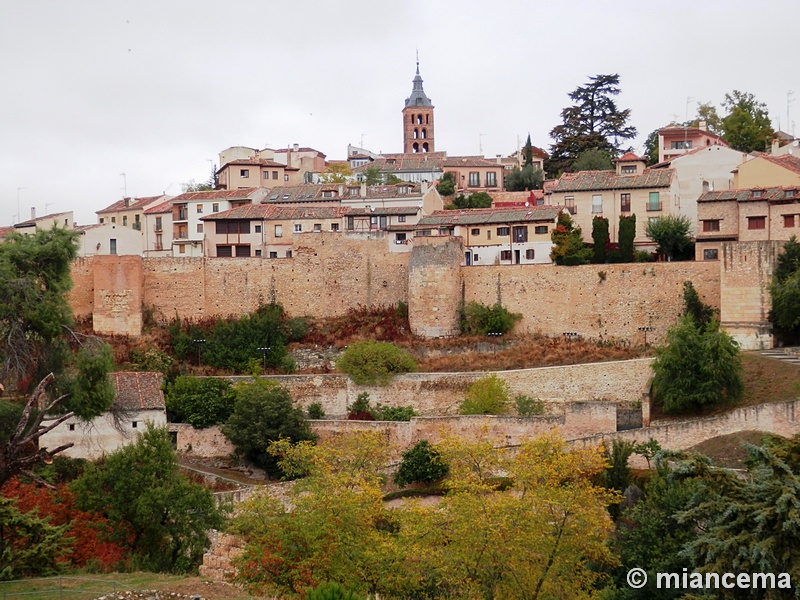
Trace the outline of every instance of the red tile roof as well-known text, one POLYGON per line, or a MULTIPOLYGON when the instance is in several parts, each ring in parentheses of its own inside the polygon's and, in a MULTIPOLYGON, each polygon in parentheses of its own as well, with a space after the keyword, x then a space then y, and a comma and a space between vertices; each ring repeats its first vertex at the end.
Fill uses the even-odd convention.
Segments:
POLYGON ((582 191, 628 189, 665 188, 671 185, 674 173, 674 169, 664 169, 654 170, 646 169, 642 174, 626 175, 619 175, 614 171, 584 171, 576 173, 565 173, 549 190, 546 186, 546 193, 582 191))
POLYGON ((641 161, 645 161, 645 159, 636 155, 632 152, 628 152, 619 158, 615 159, 615 162, 628 162, 641 161))
POLYGON ((144 211, 144 214, 157 214, 172 213, 172 205, 171 198, 167 200, 144 211))
POLYGON ((115 405, 125 410, 165 409, 164 398, 161 388, 163 381, 163 374, 155 372, 115 372, 110 374, 117 393, 115 405))
POLYGON ((230 161, 218 169, 217 173, 220 173, 229 166, 234 165, 261 166, 267 167, 284 168, 287 166, 282 163, 273 160, 254 157, 252 158, 238 159, 230 161))
POLYGON ((162 198, 166 198, 165 194, 160 196, 128 198, 124 198, 115 202, 111 205, 103 209, 95 212, 98 214, 140 209, 162 198), (128 200, 128 205, 124 204, 128 200))
POLYGON ((252 188, 243 188, 227 190, 216 190, 197 192, 190 192, 179 195, 171 200, 172 204, 194 201, 200 201, 218 199, 244 199, 248 198, 263 188, 254 187, 252 188))
POLYGON ((754 188, 740 189, 735 189, 716 191, 711 191, 703 193, 698 200, 698 202, 732 201, 742 202, 753 201, 770 201, 774 202, 781 201, 800 201, 800 186, 796 187, 787 187, 754 188))
POLYGON ((761 154, 759 157, 779 166, 795 173, 800 174, 800 158, 794 155, 788 154, 777 156, 766 154, 761 154))
POLYGON ((451 210, 436 211, 429 216, 421 218, 416 228, 424 228, 425 226, 495 224, 502 223, 547 221, 553 223, 560 213, 563 207, 553 206, 535 206, 520 208, 502 208, 451 210))

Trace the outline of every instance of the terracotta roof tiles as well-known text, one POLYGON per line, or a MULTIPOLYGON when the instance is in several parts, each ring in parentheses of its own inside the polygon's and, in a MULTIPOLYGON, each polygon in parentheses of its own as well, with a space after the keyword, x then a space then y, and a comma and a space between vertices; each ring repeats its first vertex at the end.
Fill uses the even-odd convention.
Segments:
POLYGON ((664 188, 671 186, 674 173, 674 169, 665 169, 653 170, 647 169, 642 174, 626 175, 619 175, 614 171, 584 171, 564 174, 550 189, 545 188, 548 193, 557 192, 568 192, 602 190, 631 189, 664 188))
POLYGON ((161 388, 163 381, 163 374, 155 372, 114 372, 109 375, 115 387, 117 394, 115 405, 125 410, 165 409, 164 398, 161 388))

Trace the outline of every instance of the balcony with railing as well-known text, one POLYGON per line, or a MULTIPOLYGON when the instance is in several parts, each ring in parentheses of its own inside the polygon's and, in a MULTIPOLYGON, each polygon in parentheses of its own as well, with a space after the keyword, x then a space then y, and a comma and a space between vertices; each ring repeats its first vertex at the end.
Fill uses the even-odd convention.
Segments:
POLYGON ((647 211, 650 212, 657 212, 662 211, 662 202, 660 201, 657 202, 653 201, 649 201, 647 205, 647 211))

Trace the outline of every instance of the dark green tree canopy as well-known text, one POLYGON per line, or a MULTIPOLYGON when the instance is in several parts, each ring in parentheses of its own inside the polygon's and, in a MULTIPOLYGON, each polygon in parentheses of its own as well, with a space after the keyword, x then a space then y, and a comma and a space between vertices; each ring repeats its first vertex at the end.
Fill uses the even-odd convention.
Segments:
POLYGON ((702 326, 697 324, 693 316, 687 314, 680 322, 669 329, 665 338, 665 345, 656 348, 656 358, 652 366, 654 374, 652 388, 656 398, 666 413, 672 414, 700 409, 739 399, 744 391, 741 360, 737 343, 721 329, 718 321, 714 320, 702 326))
POLYGON ((452 205, 448 205, 447 208, 463 209, 484 208, 489 208, 492 204, 492 198, 487 192, 475 192, 467 196, 460 194, 453 200, 452 205))
POLYGON ((692 258, 694 248, 691 233, 691 224, 689 218, 684 215, 667 215, 647 222, 645 233, 651 240, 657 244, 657 251, 665 256, 668 261, 677 260, 688 260, 692 258))
POLYGON ((606 150, 594 148, 590 148, 581 153, 572 165, 572 172, 595 170, 613 170, 614 167, 610 153, 606 150))
POLYGON ((540 169, 535 167, 532 165, 526 165, 521 169, 515 166, 512 171, 507 177, 505 186, 507 191, 528 191, 542 189, 544 178, 544 172, 540 169))
POLYGON ((583 151, 590 149, 606 150, 611 156, 616 156, 624 142, 636 136, 636 128, 628 124, 631 109, 620 109, 613 98, 620 93, 618 74, 601 74, 589 78, 588 83, 575 89, 568 97, 575 103, 561 111, 562 123, 551 130, 550 135, 556 142, 551 148, 551 154, 547 170, 552 177, 569 167, 583 151))
POLYGON ((264 379, 256 379, 250 382, 237 384, 235 388, 236 400, 233 412, 222 431, 242 454, 259 467, 264 468, 271 477, 279 477, 283 474, 279 467, 276 457, 267 452, 268 443, 284 438, 294 442, 315 439, 302 409, 294 405, 289 392, 272 381, 264 379))
POLYGON ((441 178, 437 186, 437 190, 441 196, 449 196, 455 193, 455 175, 451 172, 446 172, 441 178))
POLYGON ((776 333, 790 343, 794 343, 800 336, 800 244, 794 235, 790 240, 784 244, 782 252, 778 257, 772 283, 769 288, 772 302, 769 318, 776 333))
POLYGON ((727 111, 727 115, 721 120, 721 127, 724 139, 731 147, 742 152, 765 151, 769 146, 774 135, 767 109, 765 104, 758 102, 752 94, 734 90, 731 94, 726 94, 723 106, 727 111))
POLYGON ((99 465, 92 464, 73 485, 80 509, 100 512, 112 522, 124 524, 120 541, 127 544, 138 559, 138 564, 152 570, 185 572, 194 568, 201 559, 208 544, 207 530, 221 526, 222 520, 211 493, 200 485, 193 483, 181 472, 166 429, 148 427, 135 443, 124 447, 110 455, 99 465))

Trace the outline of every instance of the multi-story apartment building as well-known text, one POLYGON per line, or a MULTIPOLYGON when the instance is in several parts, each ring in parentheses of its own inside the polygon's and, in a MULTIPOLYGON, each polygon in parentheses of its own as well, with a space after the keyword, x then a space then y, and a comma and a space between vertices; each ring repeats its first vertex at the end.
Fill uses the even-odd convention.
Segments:
POLYGON ((205 256, 204 239, 204 222, 200 219, 207 215, 228 210, 242 205, 261 202, 269 192, 268 188, 255 187, 248 188, 185 193, 172 199, 172 222, 173 234, 172 247, 174 256, 205 256))
POLYGON ((717 145, 729 146, 719 135, 707 130, 705 121, 701 121, 697 127, 688 127, 677 125, 671 125, 658 130, 659 163, 669 160, 696 149, 717 145))
POLYGON ((645 161, 630 152, 617 160, 616 171, 586 171, 565 174, 550 186, 545 186, 545 204, 566 207, 581 230, 585 241, 592 242, 592 221, 595 216, 608 218, 609 224, 609 238, 612 243, 618 243, 618 224, 620 215, 637 215, 635 244, 648 247, 654 245, 645 234, 647 221, 677 212, 678 190, 674 169, 647 169, 645 161))
POLYGON ((564 208, 553 206, 520 207, 438 211, 421 219, 415 228, 417 236, 442 235, 458 236, 462 239, 465 248, 464 265, 479 265, 551 263, 550 254, 552 247, 551 233, 557 223, 558 217, 564 208))
POLYGON ((99 225, 108 223, 131 228, 138 231, 142 230, 145 211, 171 198, 170 196, 162 195, 156 196, 132 198, 126 197, 97 212, 98 220, 99 225))
POLYGON ((793 236, 800 236, 800 182, 797 186, 785 187, 754 188, 707 192, 698 199, 699 230, 696 237, 696 260, 716 260, 721 258, 721 246, 722 242, 737 241, 741 242, 774 240, 786 241, 793 236))

